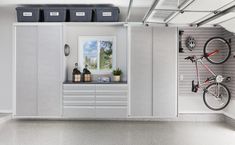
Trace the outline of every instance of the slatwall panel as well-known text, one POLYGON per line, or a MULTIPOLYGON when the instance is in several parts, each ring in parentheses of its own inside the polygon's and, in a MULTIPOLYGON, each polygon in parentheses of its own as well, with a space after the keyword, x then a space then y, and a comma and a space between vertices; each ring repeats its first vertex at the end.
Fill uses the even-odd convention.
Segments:
POLYGON ((232 40, 231 42, 232 54, 229 60, 225 63, 224 68, 224 74, 225 76, 229 76, 233 79, 229 82, 225 84, 228 86, 228 87, 230 91, 232 97, 235 98, 235 58, 233 57, 235 53, 235 34, 229 32, 225 30, 224 31, 224 38, 228 39, 226 40, 230 39, 232 40))
MULTIPOLYGON (((203 55, 203 49, 204 45, 209 38, 217 36, 223 36, 224 32, 224 29, 220 28, 186 28, 188 29, 183 29, 184 33, 182 39, 182 44, 185 53, 179 53, 178 63, 178 67, 179 87, 179 96, 186 96, 188 97, 193 96, 191 97, 198 96, 202 95, 202 90, 197 93, 195 93, 191 92, 192 80, 196 80, 195 65, 189 60, 185 60, 184 58, 188 56, 193 55, 199 56, 203 55), (196 46, 193 51, 189 51, 186 46, 185 42, 188 36, 191 36, 195 38, 196 42, 196 46), (183 76, 183 81, 179 78, 183 76)), ((223 72, 223 65, 213 65, 209 63, 206 59, 204 59, 204 63, 208 65, 215 73, 222 74, 223 72)), ((199 66, 200 73, 201 79, 205 81, 207 77, 213 76, 205 70, 202 66, 199 66)))

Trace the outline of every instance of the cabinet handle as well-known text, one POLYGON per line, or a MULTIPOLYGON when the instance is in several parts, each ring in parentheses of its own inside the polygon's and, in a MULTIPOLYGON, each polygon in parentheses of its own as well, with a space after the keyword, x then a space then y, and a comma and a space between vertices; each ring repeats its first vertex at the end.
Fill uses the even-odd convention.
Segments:
POLYGON ((70 46, 67 44, 65 44, 64 47, 64 52, 65 56, 69 56, 70 52, 70 46))

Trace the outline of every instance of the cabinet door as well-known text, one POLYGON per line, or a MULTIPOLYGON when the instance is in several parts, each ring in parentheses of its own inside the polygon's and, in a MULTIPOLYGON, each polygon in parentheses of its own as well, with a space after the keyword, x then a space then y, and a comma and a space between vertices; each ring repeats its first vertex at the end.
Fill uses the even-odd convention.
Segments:
POLYGON ((152 116, 152 28, 140 27, 132 27, 131 34, 131 87, 131 116, 152 116))
POLYGON ((15 114, 18 116, 33 116, 37 115, 37 46, 37 27, 35 26, 17 26, 15 29, 15 43, 16 49, 15 47, 16 61, 16 93, 16 110, 15 114))
POLYGON ((154 39, 153 56, 153 102, 154 114, 155 116, 160 118, 175 117, 177 116, 177 62, 178 44, 178 40, 177 35, 178 31, 177 28, 160 28, 156 27, 155 29, 154 27, 154 34, 153 41, 154 39))
POLYGON ((61 115, 61 108, 62 86, 62 62, 62 26, 60 25, 53 25, 51 26, 38 26, 38 115, 41 116, 57 116, 61 115))

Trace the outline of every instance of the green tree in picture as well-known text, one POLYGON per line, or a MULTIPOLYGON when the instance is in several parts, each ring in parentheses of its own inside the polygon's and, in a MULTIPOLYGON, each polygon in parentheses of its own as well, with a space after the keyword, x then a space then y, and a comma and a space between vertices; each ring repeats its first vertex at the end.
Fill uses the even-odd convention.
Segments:
POLYGON ((101 42, 100 55, 100 69, 112 69, 112 42, 110 41, 101 41, 100 44, 101 42))

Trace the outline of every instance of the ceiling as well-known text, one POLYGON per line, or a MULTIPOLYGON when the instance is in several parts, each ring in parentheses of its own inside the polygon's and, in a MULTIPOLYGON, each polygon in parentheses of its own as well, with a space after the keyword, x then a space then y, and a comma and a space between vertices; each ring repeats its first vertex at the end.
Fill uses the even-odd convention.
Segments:
MULTIPOLYGON (((17 4, 112 4, 121 7, 127 7, 129 4, 129 0, 0 0, 0 4, 2 5, 17 4)), ((134 0, 133 5, 133 7, 148 7, 152 4, 153 0, 134 0)))
POLYGON ((121 8, 121 21, 127 20, 130 22, 139 22, 170 25, 199 26, 205 26, 222 25, 224 22, 224 25, 234 24, 235 18, 235 8, 228 11, 224 11, 233 6, 235 7, 235 0, 134 0, 129 10, 129 5, 132 0, 0 0, 0 6, 11 5, 37 4, 112 4, 121 8))
POLYGON ((187 25, 191 26, 214 25, 218 25, 227 21, 229 21, 235 19, 235 0, 158 0, 154 1, 156 2, 153 9, 150 14, 145 20, 146 23, 161 23, 171 25, 169 24, 176 25, 187 25))

